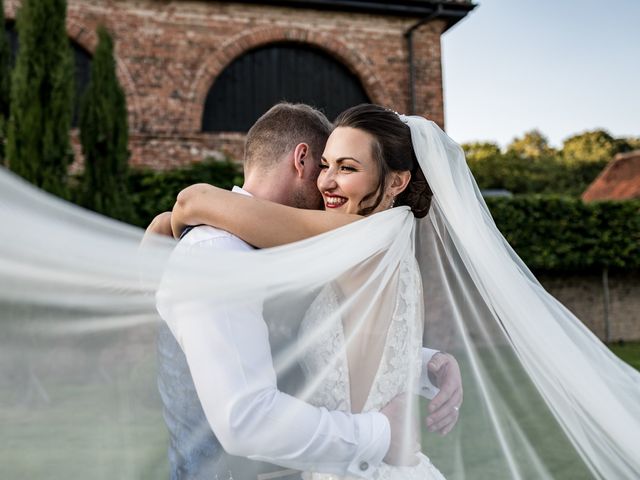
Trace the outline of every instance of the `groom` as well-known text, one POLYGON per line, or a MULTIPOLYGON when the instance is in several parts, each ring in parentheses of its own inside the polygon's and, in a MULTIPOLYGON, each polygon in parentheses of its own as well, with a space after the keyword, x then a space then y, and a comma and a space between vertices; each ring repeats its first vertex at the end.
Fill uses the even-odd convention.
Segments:
MULTIPOLYGON (((392 464, 402 462, 397 453, 403 428, 396 414, 404 409, 401 399, 395 399, 379 413, 351 414, 315 408, 277 389, 267 328, 260 309, 248 307, 244 310, 220 311, 210 304, 185 312, 159 301, 158 308, 165 321, 159 335, 159 388, 165 408, 165 418, 171 437, 169 453, 173 479, 227 478, 296 478, 294 471, 257 463, 223 454, 222 446, 227 453, 264 460, 302 470, 311 470, 369 478, 382 461, 392 464), (256 395, 241 395, 241 380, 250 376, 256 382, 251 386, 256 395), (295 430, 283 435, 273 427, 286 422, 295 425, 295 430)), ((301 208, 322 208, 322 199, 315 182, 319 172, 320 157, 332 126, 324 115, 308 106, 282 103, 275 106, 259 119, 247 135, 245 154, 245 185, 233 191, 301 208)), ((442 392, 430 404, 432 428, 446 434, 457 420, 457 408, 462 401, 459 370, 453 357, 425 349, 423 384, 429 386, 427 371, 436 377, 442 392)), ((250 246, 231 234, 208 226, 198 226, 185 235, 176 249, 176 254, 185 255, 201 249, 250 250, 250 246)), ((147 231, 163 234, 168 217, 164 215, 156 218, 147 231)))

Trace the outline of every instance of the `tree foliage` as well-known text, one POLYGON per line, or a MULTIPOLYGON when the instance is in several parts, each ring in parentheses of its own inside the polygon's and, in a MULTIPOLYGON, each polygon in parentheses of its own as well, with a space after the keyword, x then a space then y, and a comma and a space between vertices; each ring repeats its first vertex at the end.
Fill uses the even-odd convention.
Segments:
POLYGON ((116 66, 113 54, 113 41, 106 29, 99 27, 98 32, 99 41, 93 59, 89 84, 81 99, 80 108, 80 137, 85 163, 85 168, 79 201, 84 206, 100 213, 129 222, 133 213, 128 185, 128 127, 126 101, 125 96, 116 76, 116 66))
POLYGON ((624 138, 624 140, 631 150, 640 150, 640 137, 627 137, 629 138, 624 138))
POLYGON ((462 145, 467 161, 476 163, 491 159, 500 156, 502 153, 500 148, 496 143, 488 142, 472 142, 470 143, 466 143, 462 145))
POLYGON ((616 139, 607 132, 603 130, 594 130, 572 136, 565 140, 563 144, 562 154, 565 161, 569 163, 601 163, 610 161, 617 153, 623 152, 632 149, 625 139, 616 139))
POLYGON ((65 25, 67 0, 24 0, 17 15, 17 29, 20 41, 20 46, 12 76, 10 111, 6 149, 7 163, 11 169, 36 185, 52 193, 67 197, 67 169, 73 158, 69 138, 73 93, 73 62, 65 25))
POLYGON ((579 196, 597 176, 611 159, 618 153, 640 147, 640 140, 632 138, 624 138, 616 139, 605 131, 595 130, 573 136, 566 140, 562 150, 556 150, 549 146, 545 137, 538 132, 533 131, 516 140, 503 152, 496 143, 476 142, 463 145, 469 166, 480 188, 485 189, 505 189, 515 194, 555 194, 573 196, 579 196))
MULTIPOLYGON (((4 144, 6 140, 6 132, 10 109, 11 70, 11 50, 7 36, 3 33, 0 37, 0 164, 4 164, 4 144)), ((4 8, 4 1, 0 0, 0 25, 5 25, 4 8)))
POLYGON ((507 152, 522 158, 534 159, 533 160, 555 155, 555 150, 550 146, 547 138, 539 131, 535 129, 525 133, 523 137, 514 139, 511 144, 508 145, 507 152))

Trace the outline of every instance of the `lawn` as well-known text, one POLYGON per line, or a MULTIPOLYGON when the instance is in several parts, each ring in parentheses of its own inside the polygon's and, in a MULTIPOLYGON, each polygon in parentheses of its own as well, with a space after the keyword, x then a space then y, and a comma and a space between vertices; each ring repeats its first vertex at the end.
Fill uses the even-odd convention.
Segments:
MULTIPOLYGON (((152 357, 142 358, 135 368, 120 372, 108 381, 95 380, 86 384, 42 383, 49 395, 49 403, 34 400, 28 405, 15 405, 9 391, 0 392, 0 478, 46 478, 51 480, 75 478, 109 479, 124 478, 149 479, 168 478, 167 451, 167 438, 158 398, 154 395, 155 363, 152 357)), ((498 365, 489 358, 484 362, 486 383, 484 387, 494 391, 502 402, 493 406, 498 414, 502 443, 486 406, 482 401, 481 388, 467 380, 465 386, 465 401, 457 428, 445 438, 423 431, 423 449, 448 480, 461 478, 482 479, 512 478, 509 468, 500 452, 508 445, 523 478, 541 478, 539 467, 530 460, 532 451, 544 462, 553 478, 568 480, 588 479, 590 475, 548 410, 516 362, 498 365), (465 458, 465 469, 460 469, 459 458, 465 458)), ((636 367, 640 367, 640 343, 611 346, 617 355, 636 367)), ((461 357, 463 371, 469 366, 461 357)))
MULTIPOLYGON (((501 445, 494 422, 492 422, 477 385, 469 384, 470 375, 463 374, 469 367, 463 356, 458 357, 462 369, 465 395, 464 405, 460 412, 460 419, 454 431, 444 438, 423 429, 423 451, 442 472, 448 480, 460 479, 513 478, 502 451, 510 450, 518 466, 521 478, 542 478, 546 476, 531 459, 533 451, 548 469, 546 473, 553 478, 565 480, 579 480, 593 478, 554 418, 523 371, 506 355, 500 356, 501 362, 493 362, 489 356, 483 359, 488 388, 497 392, 501 402, 493 407, 499 418, 498 424, 505 440, 501 445), (464 469, 455 461, 464 457, 464 469)), ((610 346, 613 352, 626 362, 640 370, 640 342, 610 346)))
POLYGON ((619 357, 626 362, 638 370, 640 370, 640 342, 636 342, 628 343, 623 342, 609 345, 610 349, 619 357))

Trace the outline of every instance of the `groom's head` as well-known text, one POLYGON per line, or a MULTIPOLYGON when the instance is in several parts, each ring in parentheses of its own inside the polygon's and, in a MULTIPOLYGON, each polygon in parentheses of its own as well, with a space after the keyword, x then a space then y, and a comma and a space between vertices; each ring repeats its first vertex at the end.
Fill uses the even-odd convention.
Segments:
POLYGON ((257 120, 247 135, 245 146, 244 168, 245 174, 245 189, 257 196, 288 205, 303 208, 321 208, 323 203, 316 185, 321 156, 327 139, 331 131, 331 124, 321 112, 305 104, 278 103, 257 120))

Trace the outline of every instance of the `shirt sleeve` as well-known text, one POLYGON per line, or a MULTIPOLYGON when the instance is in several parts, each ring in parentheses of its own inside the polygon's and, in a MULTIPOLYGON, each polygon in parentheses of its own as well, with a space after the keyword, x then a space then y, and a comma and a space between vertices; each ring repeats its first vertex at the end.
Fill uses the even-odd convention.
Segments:
MULTIPOLYGON (((314 471, 370 478, 386 454, 390 444, 390 427, 387 418, 379 412, 352 414, 313 406, 278 390, 268 336, 268 328, 262 316, 262 305, 248 303, 232 308, 223 308, 211 302, 193 302, 176 305, 163 305, 160 310, 184 352, 203 410, 212 429, 228 453, 306 471, 314 471)), ((240 242, 234 237, 223 237, 197 243, 198 248, 212 248, 230 250, 246 249, 246 245, 240 242)))
POLYGON ((420 395, 430 400, 434 398, 439 393, 440 389, 433 384, 429 376, 427 367, 428 363, 435 354, 440 351, 422 347, 422 367, 420 379, 420 395))

